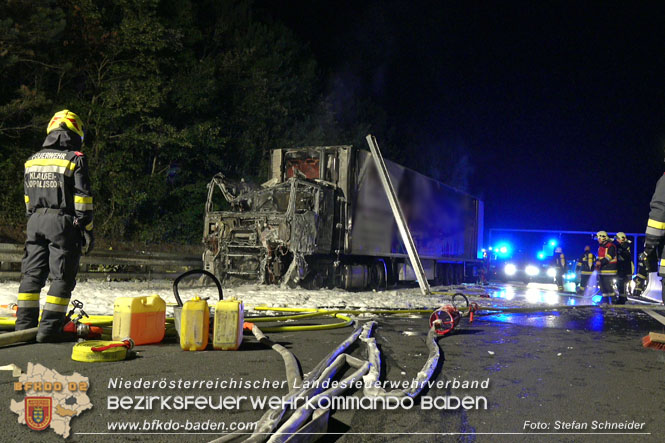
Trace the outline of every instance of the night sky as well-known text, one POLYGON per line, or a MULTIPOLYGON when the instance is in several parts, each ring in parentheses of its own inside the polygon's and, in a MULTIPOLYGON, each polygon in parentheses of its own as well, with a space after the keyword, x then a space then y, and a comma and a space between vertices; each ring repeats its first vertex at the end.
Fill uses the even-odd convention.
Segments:
POLYGON ((408 141, 411 137, 431 150, 432 155, 446 155, 439 146, 452 146, 468 156, 469 168, 461 167, 470 191, 486 201, 486 227, 644 232, 650 199, 656 181, 665 169, 665 2, 514 2, 344 1, 326 2, 271 0, 269 9, 307 43, 327 74, 331 90, 342 81, 347 95, 372 98, 385 112, 389 127, 408 141))

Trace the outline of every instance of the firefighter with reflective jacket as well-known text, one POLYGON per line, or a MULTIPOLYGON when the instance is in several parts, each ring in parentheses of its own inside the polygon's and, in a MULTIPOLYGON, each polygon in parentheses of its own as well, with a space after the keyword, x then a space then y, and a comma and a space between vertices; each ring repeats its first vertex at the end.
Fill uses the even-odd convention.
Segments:
POLYGON ((38 342, 54 342, 69 339, 63 331, 67 308, 74 288, 81 254, 85 254, 93 248, 93 205, 87 161, 81 150, 84 132, 82 120, 72 111, 64 110, 56 113, 47 126, 47 136, 40 151, 29 157, 25 164, 24 187, 26 211, 28 216, 25 252, 21 267, 22 277, 19 288, 17 317, 15 329, 22 330, 39 326, 36 338, 38 342), (40 321, 39 316, 40 293, 48 277, 51 281, 40 321))
MULTIPOLYGON (((580 284, 579 291, 584 293, 590 277, 595 269, 596 256, 591 252, 590 246, 586 245, 583 253, 580 258, 578 258, 576 266, 578 272, 581 274, 580 279, 580 284)), ((595 293, 595 288, 593 288, 593 289, 595 293)))
POLYGON ((619 294, 618 301, 619 304, 623 304, 627 301, 626 290, 626 286, 631 279, 634 272, 634 267, 632 259, 632 251, 630 246, 630 242, 622 231, 616 234, 618 260, 617 267, 617 286, 619 294))
POLYGON ((563 282, 563 278, 566 272, 566 264, 565 257, 562 251, 562 247, 557 247, 554 252, 554 256, 553 257, 554 261, 554 265, 556 272, 555 280, 557 285, 557 290, 562 293, 564 289, 563 282))
POLYGON ((635 276, 633 279, 635 285, 633 289, 632 294, 634 296, 640 297, 646 288, 648 281, 648 276, 651 269, 656 269, 656 264, 652 265, 650 262, 657 258, 655 253, 650 256, 644 251, 638 256, 637 267, 637 271, 635 276))
MULTIPOLYGON (((658 251, 662 246, 665 239, 665 175, 662 175, 658 181, 650 203, 650 208, 649 217, 646 230, 646 236, 643 255, 640 256, 640 261, 647 264, 656 258, 658 251)), ((664 250, 658 263, 658 276, 665 277, 665 252, 664 250)), ((665 278, 661 281, 665 286, 665 278)), ((655 271, 655 269, 648 269, 648 271, 655 271)), ((642 275, 642 272, 637 273, 642 275)))
POLYGON ((606 231, 600 231, 596 234, 599 245, 596 264, 596 268, 599 272, 600 276, 599 281, 604 303, 610 303, 614 295, 613 282, 617 275, 617 250, 616 246, 608 236, 606 231))

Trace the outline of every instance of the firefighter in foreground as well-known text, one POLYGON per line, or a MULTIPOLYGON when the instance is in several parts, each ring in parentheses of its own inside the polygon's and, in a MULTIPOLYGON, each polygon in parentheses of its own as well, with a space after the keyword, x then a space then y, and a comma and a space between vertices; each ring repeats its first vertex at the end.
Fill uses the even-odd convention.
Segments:
POLYGON ((594 271, 596 259, 595 255, 592 253, 589 245, 586 245, 584 251, 584 252, 578 260, 576 265, 577 271, 581 274, 580 279, 580 283, 579 292, 584 293, 590 277, 594 271))
POLYGON ((556 272, 555 280, 556 282, 558 292, 563 292, 564 288, 563 283, 563 278, 567 270, 566 267, 566 260, 561 247, 557 247, 554 252, 554 265, 556 272))
POLYGON ((628 283, 631 279, 634 272, 634 267, 632 257, 631 242, 623 232, 618 232, 616 235, 618 260, 617 267, 617 287, 619 294, 618 299, 618 303, 623 304, 627 301, 627 292, 626 288, 628 283))
POLYGON ((611 303, 614 295, 613 282, 617 275, 617 250, 616 246, 608 236, 605 230, 597 232, 597 238, 599 245, 596 264, 596 268, 599 272, 600 276, 599 281, 603 299, 602 300, 603 303, 611 303))
POLYGON ((47 136, 40 151, 30 157, 25 164, 24 186, 26 211, 28 216, 25 252, 21 267, 22 279, 19 287, 16 331, 38 326, 40 292, 49 276, 51 282, 36 338, 37 342, 56 342, 70 339, 62 330, 71 294, 75 286, 80 256, 92 250, 94 242, 93 231, 93 205, 87 161, 81 150, 83 139, 83 123, 75 113, 64 109, 54 115, 47 127, 47 136))
MULTIPOLYGON (((649 262, 657 255, 657 251, 662 248, 665 237, 665 174, 657 182, 655 190, 650 203, 650 207, 649 218, 647 223, 645 244, 643 253, 640 257, 640 263, 643 264, 638 271, 638 275, 636 283, 638 287, 644 288, 647 272, 655 270, 653 269, 647 269, 649 262), (640 274, 643 278, 640 282, 640 274)), ((658 267, 658 275, 661 277, 665 276, 665 251, 662 252, 658 267)), ((665 278, 662 283, 665 285, 665 278)))

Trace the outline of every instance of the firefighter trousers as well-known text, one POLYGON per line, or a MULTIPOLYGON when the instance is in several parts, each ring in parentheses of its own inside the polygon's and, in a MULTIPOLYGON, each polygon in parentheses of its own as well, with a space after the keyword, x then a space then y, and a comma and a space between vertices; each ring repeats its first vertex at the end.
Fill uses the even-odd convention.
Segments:
POLYGON ((47 295, 39 327, 37 340, 60 333, 64 324, 65 316, 72 292, 75 287, 81 252, 81 234, 79 229, 73 225, 74 217, 55 209, 38 208, 30 217, 27 224, 27 236, 21 270, 22 276, 19 288, 17 317, 15 329, 22 330, 38 326, 40 292, 49 277, 51 283, 47 295))
POLYGON ((564 278, 563 280, 564 274, 564 269, 561 267, 556 267, 556 273, 555 282, 557 286, 557 290, 561 293, 564 289, 564 278))
POLYGON ((620 296, 625 296, 626 294, 626 288, 627 284, 631 281, 631 275, 629 274, 617 274, 616 278, 617 280, 617 288, 620 296))
POLYGON ((584 291, 585 290, 588 283, 589 279, 591 276, 590 272, 589 274, 582 273, 581 275, 580 282, 580 290, 584 291))
POLYGON ((601 274, 599 280, 601 290, 603 298, 607 298, 607 301, 611 301, 615 294, 613 286, 613 281, 618 276, 615 274, 601 274))

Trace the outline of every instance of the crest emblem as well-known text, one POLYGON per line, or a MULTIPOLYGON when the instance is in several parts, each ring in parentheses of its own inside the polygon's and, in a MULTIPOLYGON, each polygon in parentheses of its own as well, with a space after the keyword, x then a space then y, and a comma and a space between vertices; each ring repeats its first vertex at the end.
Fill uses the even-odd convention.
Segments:
POLYGON ((40 431, 48 428, 52 417, 52 397, 25 397, 25 418, 27 426, 33 430, 40 431))

